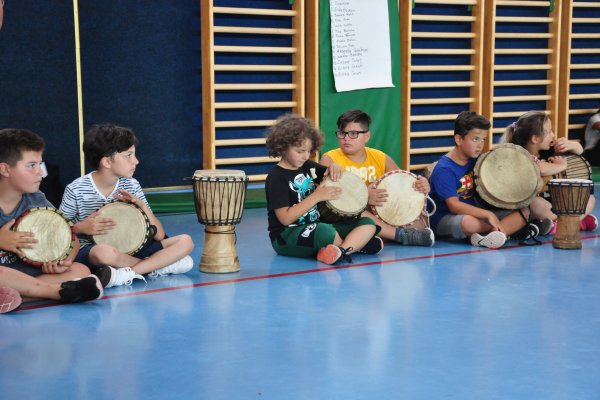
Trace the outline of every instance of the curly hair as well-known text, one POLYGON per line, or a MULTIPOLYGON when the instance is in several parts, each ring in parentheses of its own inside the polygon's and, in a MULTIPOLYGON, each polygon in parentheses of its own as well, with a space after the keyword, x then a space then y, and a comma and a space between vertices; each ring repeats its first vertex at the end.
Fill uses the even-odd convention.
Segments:
POLYGON ((138 140, 131 129, 118 126, 106 123, 93 126, 86 134, 83 145, 83 151, 86 159, 95 170, 99 167, 100 161, 103 157, 109 157, 117 153, 125 151, 131 147, 138 144, 138 140))
POLYGON ((38 135, 30 131, 23 129, 14 129, 10 128, 0 130, 0 162, 5 163, 11 166, 15 166, 22 158, 25 151, 32 151, 39 152, 44 150, 45 144, 44 140, 38 135))
POLYGON ((293 146, 300 146, 308 138, 311 142, 311 155, 314 155, 321 147, 323 143, 323 134, 314 125, 312 121, 308 119, 292 113, 279 117, 276 122, 267 132, 266 145, 269 156, 274 157, 282 156, 284 152, 293 146))

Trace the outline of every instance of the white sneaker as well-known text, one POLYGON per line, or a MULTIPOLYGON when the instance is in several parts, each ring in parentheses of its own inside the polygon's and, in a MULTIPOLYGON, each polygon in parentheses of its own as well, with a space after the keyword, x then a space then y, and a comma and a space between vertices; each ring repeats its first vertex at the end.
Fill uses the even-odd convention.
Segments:
POLYGON ((185 273, 189 271, 193 268, 193 259, 189 256, 185 256, 185 257, 167 266, 151 272, 149 275, 154 278, 165 275, 170 274, 181 274, 185 273))
POLYGON ((497 231, 493 231, 484 236, 477 233, 472 234, 470 239, 472 246, 478 246, 490 248, 498 248, 504 245, 507 239, 504 233, 497 231))
POLYGON ((130 267, 120 268, 109 267, 112 272, 109 283, 105 286, 108 288, 116 286, 127 285, 131 285, 134 278, 145 280, 143 276, 135 273, 130 267))

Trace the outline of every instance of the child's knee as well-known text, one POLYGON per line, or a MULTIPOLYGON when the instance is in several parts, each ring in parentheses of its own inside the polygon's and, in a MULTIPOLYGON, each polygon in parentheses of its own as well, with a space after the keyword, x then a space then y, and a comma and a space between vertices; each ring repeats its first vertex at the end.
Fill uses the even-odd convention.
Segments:
POLYGON ((116 260, 119 255, 119 251, 115 248, 107 244, 96 244, 91 250, 89 254, 89 259, 90 263, 97 265, 109 265, 114 264, 114 260, 116 260))
POLYGON ((85 265, 77 262, 73 262, 70 268, 71 275, 75 278, 80 278, 85 277, 91 274, 91 272, 89 268, 85 265))
POLYGON ((330 244, 336 244, 336 236, 341 243, 341 239, 338 234, 333 225, 328 224, 324 223, 318 223, 315 229, 314 238, 314 247, 317 249, 324 247, 330 244))

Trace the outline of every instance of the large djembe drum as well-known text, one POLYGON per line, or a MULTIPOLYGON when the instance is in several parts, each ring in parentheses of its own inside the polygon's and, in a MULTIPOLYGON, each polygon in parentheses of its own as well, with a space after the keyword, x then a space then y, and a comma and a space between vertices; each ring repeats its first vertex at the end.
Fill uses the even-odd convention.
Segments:
POLYGON ((200 271, 210 273, 228 273, 240 271, 240 265, 235 245, 235 225, 239 223, 242 218, 247 187, 248 179, 243 171, 233 170, 198 170, 194 173, 193 180, 194 202, 199 222, 205 225, 205 239, 202 257, 200 263, 200 271))
POLYGON ((474 177, 477 194, 486 202, 491 205, 503 209, 519 209, 528 206, 540 192, 543 182, 540 176, 540 171, 532 155, 525 149, 518 145, 507 143, 498 146, 479 157, 474 168, 474 177))
POLYGON ((588 202, 593 184, 592 180, 580 179, 553 179, 548 182, 549 189, 552 200, 552 211, 558 216, 556 232, 553 241, 553 247, 561 249, 579 249, 582 247, 581 243, 579 222, 580 216, 585 214, 586 207, 588 202))
POLYGON ((320 215, 320 220, 327 223, 333 223, 341 221, 345 219, 355 219, 360 217, 363 211, 367 208, 368 198, 368 189, 360 177, 352 172, 347 171, 343 171, 340 179, 334 182, 327 177, 323 179, 321 185, 339 187, 343 190, 339 199, 330 200, 318 203, 318 207, 320 215))

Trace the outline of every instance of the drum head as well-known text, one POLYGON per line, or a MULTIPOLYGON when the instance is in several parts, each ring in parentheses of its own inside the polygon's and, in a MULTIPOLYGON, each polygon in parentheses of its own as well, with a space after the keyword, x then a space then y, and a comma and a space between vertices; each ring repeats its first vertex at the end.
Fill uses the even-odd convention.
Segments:
POLYGON ((483 200, 494 206, 505 209, 518 209, 528 206, 539 193, 543 184, 540 174, 539 168, 527 150, 520 146, 508 143, 499 146, 480 156, 475 166, 475 178, 476 190, 483 200))
POLYGON ((100 218, 111 218, 115 220, 117 225, 105 235, 94 235, 93 239, 96 244, 108 244, 114 247, 121 252, 129 254, 133 254, 139 250, 147 241, 149 234, 149 221, 146 215, 140 208, 133 204, 120 201, 109 203, 100 208, 100 218))
POLYGON ((245 179, 246 175, 244 171, 238 170, 227 170, 196 170, 193 176, 193 179, 215 180, 222 179, 230 178, 235 180, 240 179, 245 179))
POLYGON ((343 171, 341 178, 337 181, 333 181, 326 177, 321 184, 328 186, 340 187, 342 189, 342 193, 339 199, 331 200, 326 202, 329 208, 330 208, 337 214, 344 216, 358 216, 366 209, 368 201, 368 191, 367 187, 361 178, 352 172, 347 171, 343 171))
POLYGON ((592 170, 591 166, 587 160, 583 157, 579 155, 573 154, 566 156, 567 162, 567 168, 561 176, 567 179, 581 179, 588 180, 592 179, 592 170))
POLYGON ((35 237, 38 242, 32 249, 22 249, 26 261, 37 263, 52 261, 58 261, 66 259, 71 252, 75 240, 71 229, 72 225, 66 217, 61 213, 53 208, 32 208, 17 221, 12 229, 18 232, 33 232, 35 237))
POLYGON ((416 176, 410 172, 398 170, 385 173, 376 183, 376 187, 386 189, 388 194, 387 200, 383 206, 373 207, 374 213, 383 221, 389 225, 394 226, 402 226, 408 224, 417 219, 423 210, 425 205, 426 198, 425 194, 417 191, 413 188, 413 184, 416 180, 416 176))

